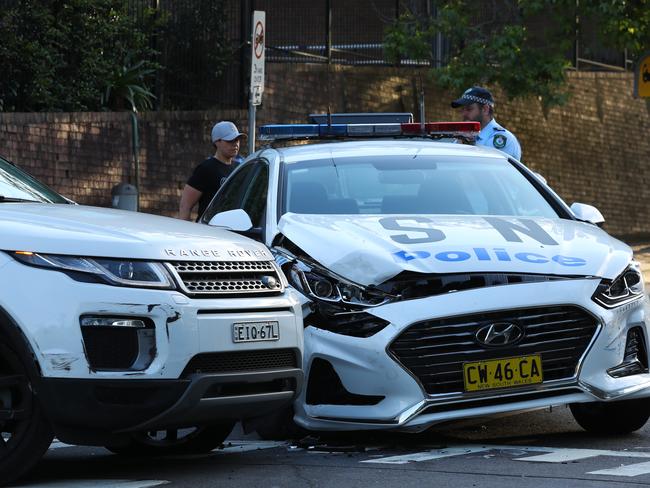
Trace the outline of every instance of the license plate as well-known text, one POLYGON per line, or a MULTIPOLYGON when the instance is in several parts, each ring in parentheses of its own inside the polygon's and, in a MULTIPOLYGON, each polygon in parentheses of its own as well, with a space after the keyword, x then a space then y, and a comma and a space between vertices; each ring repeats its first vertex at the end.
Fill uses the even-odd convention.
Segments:
POLYGON ((235 323, 233 325, 233 343, 245 342, 279 341, 279 323, 274 321, 271 322, 257 322, 235 323))
POLYGON ((532 355, 475 362, 463 363, 465 391, 477 391, 500 388, 508 388, 539 383, 543 381, 542 365, 540 355, 532 355))

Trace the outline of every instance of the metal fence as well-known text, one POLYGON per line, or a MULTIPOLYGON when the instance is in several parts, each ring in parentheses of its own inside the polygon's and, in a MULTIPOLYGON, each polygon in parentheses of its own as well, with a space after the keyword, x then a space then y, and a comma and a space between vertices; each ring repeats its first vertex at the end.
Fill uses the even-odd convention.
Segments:
MULTIPOLYGON (((385 31, 408 6, 424 15, 435 15, 435 6, 442 2, 433 0, 127 0, 130 12, 137 18, 144 15, 146 9, 151 9, 165 19, 165 26, 152 42, 160 54, 158 61, 165 68, 156 75, 155 88, 158 109, 179 109, 244 108, 247 103, 250 26, 253 9, 266 11, 266 60, 271 63, 334 63, 354 65, 389 65, 384 48, 385 31)), ((632 64, 625 54, 600 45, 597 22, 587 20, 582 22, 574 40, 574 49, 567 54, 576 69, 617 70, 630 69, 632 64)), ((505 10, 516 16, 517 9, 513 0, 493 0, 489 2, 476 0, 476 15, 483 19, 488 15, 502 22, 508 22, 505 10)), ((431 44, 432 55, 429 62, 400 59, 400 65, 444 65, 450 53, 449 41, 439 36, 431 44)), ((21 0, 0 0, 0 7, 19 4, 21 0)))
MULTIPOLYGON (((383 43, 386 30, 405 10, 407 6, 425 15, 434 15, 437 2, 429 0, 221 0, 226 24, 224 34, 231 51, 229 62, 222 72, 215 74, 200 53, 189 49, 184 54, 186 64, 198 66, 194 71, 203 80, 197 80, 193 89, 188 90, 188 82, 174 82, 171 74, 163 72, 161 86, 162 107, 204 108, 208 107, 237 108, 246 106, 247 98, 250 25, 253 9, 266 11, 266 61, 272 63, 332 63, 354 65, 386 65, 391 63, 387 58, 383 43)), ((576 70, 618 70, 629 69, 633 66, 626 53, 606 48, 599 39, 597 22, 585 18, 576 32, 572 50, 566 54, 576 70)), ((432 41, 432 59, 426 62, 404 59, 399 60, 399 65, 443 66, 450 57, 449 41, 440 36, 432 41)), ((510 0, 494 0, 490 2, 477 2, 477 17, 484 19, 489 16, 506 21, 505 10, 517 15, 516 5, 510 0)), ((159 8, 169 12, 174 20, 183 9, 195 9, 196 5, 210 1, 173 0, 148 0, 159 8)), ((203 33, 195 26, 187 26, 187 36, 199 36, 203 33)))

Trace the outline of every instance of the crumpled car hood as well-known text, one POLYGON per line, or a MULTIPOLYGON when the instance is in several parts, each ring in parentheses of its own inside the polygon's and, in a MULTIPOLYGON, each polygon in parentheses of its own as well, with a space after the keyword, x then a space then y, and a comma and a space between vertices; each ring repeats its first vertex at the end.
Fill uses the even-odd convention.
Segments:
POLYGON ((528 217, 405 215, 309 215, 287 213, 279 221, 279 231, 312 258, 331 271, 361 285, 379 284, 404 271, 432 273, 503 272, 544 274, 564 276, 594 276, 612 279, 623 271, 632 258, 632 250, 625 244, 593 225, 570 220, 528 217))
POLYGON ((252 240, 222 229, 176 219, 129 211, 76 205, 29 203, 1 203, 0 208, 0 250, 33 252, 85 256, 162 260, 252 261, 272 259, 271 253, 262 245, 252 240))

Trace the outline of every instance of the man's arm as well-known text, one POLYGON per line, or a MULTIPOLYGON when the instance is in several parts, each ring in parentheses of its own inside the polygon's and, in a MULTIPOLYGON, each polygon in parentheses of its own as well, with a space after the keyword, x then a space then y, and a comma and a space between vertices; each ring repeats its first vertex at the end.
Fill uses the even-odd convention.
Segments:
POLYGON ((185 220, 191 220, 191 213, 192 209, 196 204, 199 200, 203 192, 200 191, 191 186, 186 184, 183 190, 181 197, 179 209, 179 213, 178 218, 185 220))

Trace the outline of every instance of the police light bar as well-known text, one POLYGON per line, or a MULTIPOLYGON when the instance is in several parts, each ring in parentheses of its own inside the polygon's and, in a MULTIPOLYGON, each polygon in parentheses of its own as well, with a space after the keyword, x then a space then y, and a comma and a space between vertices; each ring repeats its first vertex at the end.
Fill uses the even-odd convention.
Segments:
POLYGON ((480 122, 429 122, 424 124, 418 123, 386 123, 364 124, 277 124, 260 126, 258 140, 263 141, 311 139, 361 138, 384 137, 416 137, 439 138, 458 138, 474 140, 480 130, 480 122))

